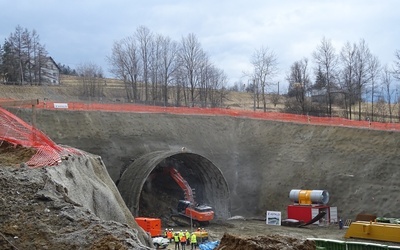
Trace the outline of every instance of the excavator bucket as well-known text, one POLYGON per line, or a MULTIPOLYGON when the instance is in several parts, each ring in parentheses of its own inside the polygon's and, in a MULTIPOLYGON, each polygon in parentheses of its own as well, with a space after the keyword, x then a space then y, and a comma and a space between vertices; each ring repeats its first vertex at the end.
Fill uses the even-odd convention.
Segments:
POLYGON ((347 238, 354 238, 374 240, 400 243, 400 224, 383 223, 375 222, 356 221, 351 223, 344 237, 347 238))

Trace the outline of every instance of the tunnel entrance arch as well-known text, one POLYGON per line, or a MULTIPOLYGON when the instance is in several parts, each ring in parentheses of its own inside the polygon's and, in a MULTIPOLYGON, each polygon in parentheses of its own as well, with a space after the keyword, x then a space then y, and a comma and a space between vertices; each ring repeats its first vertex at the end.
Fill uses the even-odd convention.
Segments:
MULTIPOLYGON (((154 185, 164 185, 162 175, 162 169, 166 167, 172 167, 176 168, 191 186, 195 189, 197 202, 207 204, 213 207, 216 219, 227 219, 230 215, 230 210, 229 191, 227 183, 220 169, 208 159, 198 154, 182 151, 156 151, 144 155, 138 158, 127 167, 120 178, 117 186, 128 208, 134 216, 139 216, 141 207, 140 204, 143 192, 149 192, 154 185)), ((158 201, 162 201, 163 197, 159 197, 158 201)), ((156 202, 154 206, 159 206, 156 202)), ((168 180, 169 176, 164 179, 168 180)))

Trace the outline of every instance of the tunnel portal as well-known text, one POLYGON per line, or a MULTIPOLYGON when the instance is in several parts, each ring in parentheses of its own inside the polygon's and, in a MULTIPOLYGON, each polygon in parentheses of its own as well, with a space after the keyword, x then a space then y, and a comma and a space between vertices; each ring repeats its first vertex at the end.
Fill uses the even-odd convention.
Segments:
POLYGON ((172 208, 176 208, 179 200, 184 198, 184 192, 173 179, 166 170, 169 166, 176 169, 188 183, 194 191, 195 201, 200 204, 206 204, 212 206, 215 213, 215 219, 227 219, 230 215, 229 191, 227 183, 220 169, 214 165, 211 161, 200 155, 189 152, 181 151, 158 151, 149 153, 138 158, 131 163, 123 173, 117 185, 123 199, 134 216, 155 216, 159 217, 161 212, 170 213, 172 208))

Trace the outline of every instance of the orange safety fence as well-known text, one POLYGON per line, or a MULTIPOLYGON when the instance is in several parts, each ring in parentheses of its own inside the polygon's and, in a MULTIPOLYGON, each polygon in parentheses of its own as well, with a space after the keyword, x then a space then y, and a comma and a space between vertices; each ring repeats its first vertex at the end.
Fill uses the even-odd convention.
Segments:
POLYGON ((202 115, 227 116, 258 119, 307 124, 331 126, 364 128, 378 130, 383 130, 400 131, 400 123, 386 123, 363 121, 359 121, 336 117, 320 117, 273 112, 267 112, 236 109, 210 108, 188 107, 171 107, 153 106, 130 103, 90 103, 76 102, 60 103, 49 102, 45 103, 41 103, 37 106, 40 108, 55 110, 97 111, 114 112, 156 113, 178 114, 187 115, 202 115))
POLYGON ((0 141, 6 141, 13 144, 36 149, 36 153, 26 164, 31 167, 39 167, 56 165, 61 159, 62 155, 75 154, 80 154, 78 149, 61 147, 54 142, 47 136, 39 130, 35 128, 13 114, 2 108, 0 108, 0 141))
MULTIPOLYGON (((41 102, 36 108, 62 111, 66 110, 75 111, 91 111, 114 112, 156 113, 160 113, 184 115, 223 116, 269 120, 305 124, 332 126, 352 127, 368 129, 381 130, 400 131, 400 123, 384 123, 364 121, 357 121, 334 117, 319 117, 272 112, 265 112, 235 109, 209 108, 187 107, 171 107, 149 106, 130 103, 94 103, 72 102, 65 103, 49 102, 41 102)), ((57 165, 61 160, 62 156, 72 154, 83 154, 77 149, 59 146, 43 133, 25 122, 21 119, 4 109, 0 108, 0 141, 7 141, 16 145, 20 145, 37 149, 37 153, 27 162, 28 166, 33 167, 37 167, 57 165)), ((30 105, 26 105, 19 108, 30 108, 30 105)))

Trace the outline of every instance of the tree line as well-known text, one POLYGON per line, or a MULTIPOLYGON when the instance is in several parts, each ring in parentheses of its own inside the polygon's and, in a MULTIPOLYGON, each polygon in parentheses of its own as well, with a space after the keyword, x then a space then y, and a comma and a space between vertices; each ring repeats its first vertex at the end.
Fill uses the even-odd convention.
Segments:
MULTIPOLYGON (((285 112, 307 115, 328 116, 339 116, 351 119, 368 119, 372 121, 394 121, 395 109, 398 113, 396 117, 400 121, 400 97, 398 93, 400 86, 396 82, 400 77, 400 50, 396 50, 394 63, 391 67, 387 65, 382 65, 378 57, 371 52, 365 40, 361 39, 356 43, 346 42, 340 50, 336 52, 332 42, 324 37, 312 54, 311 64, 309 59, 305 57, 292 63, 286 77, 289 84, 284 100, 284 106, 285 112)), ((274 51, 263 45, 260 49, 256 49, 250 59, 252 70, 248 72, 243 72, 243 76, 248 79, 247 87, 243 82, 236 82, 230 90, 250 92, 254 100, 254 109, 262 109, 266 112, 267 100, 275 105, 281 100, 280 94, 272 91, 272 87, 280 84, 273 81, 278 71, 278 58, 274 51)))
POLYGON ((219 69, 211 62, 210 58, 202 48, 198 38, 193 34, 188 34, 179 41, 174 41, 170 37, 159 34, 154 34, 146 26, 139 26, 133 35, 122 39, 113 44, 111 56, 107 57, 113 75, 124 82, 126 93, 126 98, 130 101, 136 102, 141 101, 147 103, 159 103, 164 105, 185 106, 217 107, 221 106, 226 94, 226 90, 227 78, 223 70, 219 69))
MULTIPOLYGON (((399 109, 400 96, 397 95, 400 86, 395 81, 400 79, 400 51, 395 52, 394 66, 382 65, 378 57, 371 52, 365 40, 361 38, 357 43, 346 42, 337 53, 331 41, 324 37, 312 54, 312 59, 315 67, 311 68, 308 58, 300 59, 291 65, 287 78, 289 83, 288 96, 285 103, 285 107, 287 111, 304 114, 318 114, 326 116, 334 116, 334 106, 342 111, 340 116, 350 119, 366 119, 372 121, 393 121, 395 116, 394 110, 399 109), (312 81, 310 72, 314 72, 314 81, 312 81)), ((396 116, 400 120, 400 112, 396 116)))
MULTIPOLYGON (((114 43, 111 51, 111 55, 107 57, 111 73, 118 79, 123 81, 128 102, 182 106, 218 107, 222 105, 226 92, 227 77, 223 71, 214 65, 194 34, 189 34, 178 42, 173 40, 169 37, 154 33, 144 26, 139 26, 133 35, 122 39, 114 43)), ((40 74, 48 54, 44 46, 39 42, 39 36, 35 30, 30 31, 17 25, 15 32, 11 33, 0 48, 0 72, 4 82, 9 83, 40 85, 44 82, 40 74)), ((84 62, 75 69, 60 63, 56 64, 62 74, 76 75, 80 78, 82 96, 88 98, 102 98, 104 82, 104 76, 102 68, 94 63, 84 62)))

